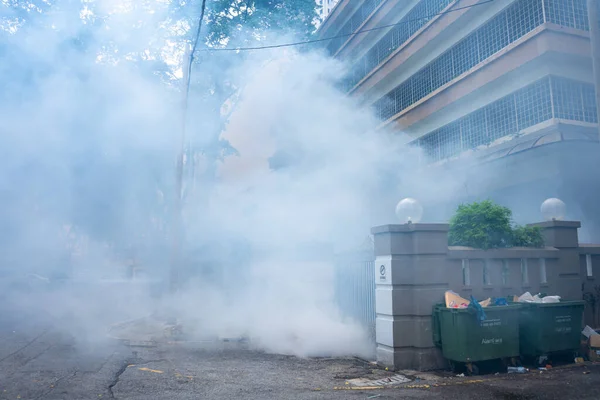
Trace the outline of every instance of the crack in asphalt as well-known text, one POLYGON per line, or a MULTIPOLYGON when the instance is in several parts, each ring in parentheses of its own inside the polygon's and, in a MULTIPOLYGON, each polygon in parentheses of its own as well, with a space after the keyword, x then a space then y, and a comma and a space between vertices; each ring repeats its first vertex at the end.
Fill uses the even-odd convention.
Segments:
POLYGON ((109 385, 108 388, 108 392, 111 399, 116 399, 113 392, 113 388, 117 385, 120 379, 120 376, 125 372, 129 365, 129 363, 127 360, 123 362, 121 367, 116 372, 114 375, 113 379, 109 385))
POLYGON ((29 358, 24 361, 23 366, 24 366, 33 361, 37 359, 43 355, 49 350, 55 346, 50 345, 44 349, 39 353, 29 358))
POLYGON ((27 347, 32 343, 23 347, 20 350, 13 352, 13 354, 6 357, 2 360, 5 360, 12 356, 16 358, 14 361, 13 361, 18 367, 18 368, 13 365, 10 372, 5 376, 11 377, 19 372, 20 368, 24 367, 44 354, 50 349, 54 346, 49 345, 38 353, 28 358, 26 358, 21 355, 21 358, 17 358, 20 354, 18 353, 27 347))
POLYGON ((169 360, 164 358, 151 360, 142 361, 140 358, 134 357, 134 359, 128 359, 124 360, 121 366, 115 373, 112 380, 108 386, 107 390, 109 395, 111 399, 116 399, 115 394, 114 396, 113 388, 119 383, 121 375, 126 371, 129 366, 134 365, 145 365, 150 363, 163 362, 168 362, 169 360))
POLYGON ((0 363, 17 354, 30 346, 43 336, 49 331, 49 328, 43 331, 38 335, 21 347, 13 352, 7 355, 0 359, 0 363))

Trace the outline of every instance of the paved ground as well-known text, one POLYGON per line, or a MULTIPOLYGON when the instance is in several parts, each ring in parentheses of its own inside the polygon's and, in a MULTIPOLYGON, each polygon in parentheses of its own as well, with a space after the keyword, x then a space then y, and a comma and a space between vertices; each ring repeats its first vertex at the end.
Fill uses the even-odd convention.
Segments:
POLYGON ((600 365, 575 366, 567 368, 557 368, 541 374, 537 371, 522 375, 495 375, 473 378, 459 378, 446 374, 424 374, 399 388, 351 390, 345 382, 357 378, 381 378, 392 374, 363 361, 352 359, 317 359, 305 360, 244 350, 235 344, 197 345, 192 347, 174 346, 162 348, 138 348, 135 354, 132 348, 115 345, 91 346, 79 344, 67 335, 58 333, 48 322, 26 322, 4 317, 0 321, 0 399, 111 399, 267 399, 410 399, 415 398, 462 399, 600 399, 600 365))

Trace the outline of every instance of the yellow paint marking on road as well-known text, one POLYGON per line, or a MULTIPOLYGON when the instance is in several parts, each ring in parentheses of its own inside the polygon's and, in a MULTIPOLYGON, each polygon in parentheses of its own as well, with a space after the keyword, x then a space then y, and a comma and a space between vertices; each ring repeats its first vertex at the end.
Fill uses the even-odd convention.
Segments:
POLYGON ((140 371, 144 371, 156 373, 161 374, 164 372, 160 370, 155 370, 147 368, 143 367, 145 368, 139 368, 140 371))

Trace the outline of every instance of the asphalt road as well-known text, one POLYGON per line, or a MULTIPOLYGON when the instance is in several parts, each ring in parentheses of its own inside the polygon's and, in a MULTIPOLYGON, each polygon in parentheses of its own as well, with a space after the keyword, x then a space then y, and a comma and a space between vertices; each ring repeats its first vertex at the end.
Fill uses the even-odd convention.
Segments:
POLYGON ((0 399, 167 399, 171 400, 184 399, 395 399, 429 398, 470 400, 468 399, 600 399, 600 365, 591 365, 557 368, 541 374, 537 371, 521 375, 492 375, 474 378, 458 378, 443 373, 423 375, 400 388, 353 390, 344 383, 353 378, 380 378, 391 374, 358 359, 301 359, 246 350, 235 344, 219 343, 185 346, 178 345, 159 348, 131 348, 112 343, 82 342, 59 330, 49 321, 38 319, 33 320, 0 313, 0 399))

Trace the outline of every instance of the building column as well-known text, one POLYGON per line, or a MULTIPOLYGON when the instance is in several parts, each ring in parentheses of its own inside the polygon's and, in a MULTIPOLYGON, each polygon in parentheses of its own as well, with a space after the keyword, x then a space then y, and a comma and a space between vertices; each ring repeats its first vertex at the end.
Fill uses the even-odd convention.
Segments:
MULTIPOLYGON (((600 7, 598 0, 587 0, 588 14, 591 42, 593 66, 595 87, 596 89, 596 97, 597 113, 599 121, 600 122, 600 7)), ((599 138, 600 136, 600 123, 599 124, 599 138)))
POLYGON ((373 228, 375 254, 376 304, 376 349, 377 361, 380 365, 396 370, 404 369, 423 370, 437 369, 446 365, 439 349, 434 346, 432 339, 431 318, 433 304, 443 302, 444 293, 448 288, 448 280, 445 267, 448 250, 448 224, 405 224, 403 225, 386 225, 373 228))
POLYGON ((545 245, 559 249, 558 275, 559 283, 556 288, 560 291, 557 295, 566 300, 579 300, 582 298, 580 269, 580 255, 578 235, 578 230, 581 226, 580 221, 560 221, 554 220, 538 223, 530 224, 527 226, 532 226, 541 227, 545 242, 545 245))

